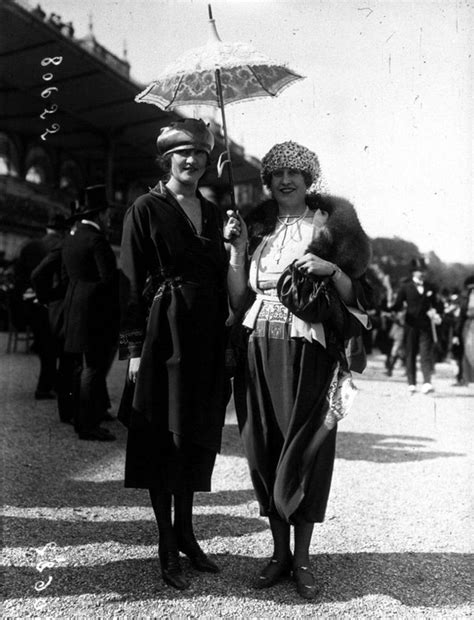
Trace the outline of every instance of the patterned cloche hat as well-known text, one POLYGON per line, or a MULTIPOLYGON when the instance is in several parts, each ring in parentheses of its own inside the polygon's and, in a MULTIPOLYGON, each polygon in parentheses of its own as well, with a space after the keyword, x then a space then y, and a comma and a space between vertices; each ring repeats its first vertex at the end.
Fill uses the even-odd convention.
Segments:
POLYGON ((320 168, 319 161, 315 153, 311 151, 307 148, 293 141, 288 141, 274 145, 262 159, 261 179, 265 185, 272 173, 283 168, 289 168, 298 170, 310 177, 311 181, 310 185, 316 181, 320 175, 320 168))
POLYGON ((163 156, 175 152, 192 148, 201 150, 206 152, 209 156, 214 146, 214 136, 206 123, 200 119, 187 118, 173 122, 168 126, 162 128, 156 142, 159 154, 163 156))

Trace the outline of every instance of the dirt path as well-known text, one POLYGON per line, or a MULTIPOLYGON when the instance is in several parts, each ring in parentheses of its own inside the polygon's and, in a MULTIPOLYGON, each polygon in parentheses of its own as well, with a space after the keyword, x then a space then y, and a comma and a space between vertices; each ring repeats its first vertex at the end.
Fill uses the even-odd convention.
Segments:
MULTIPOLYGON (((316 527, 311 549, 313 567, 323 588, 320 597, 310 604, 299 599, 290 580, 266 592, 252 589, 252 579, 270 550, 270 538, 265 519, 260 518, 242 452, 233 410, 229 407, 222 451, 214 473, 214 493, 196 496, 196 529, 203 546, 223 568, 218 576, 198 574, 183 560, 193 586, 183 593, 172 590, 161 581, 157 557, 157 534, 146 493, 122 488, 122 476, 126 431, 117 421, 109 424, 119 441, 106 444, 77 440, 70 426, 59 423, 52 401, 35 402, 32 397, 38 364, 34 356, 21 353, 5 355, 5 334, 0 334, 0 397, 2 405, 3 590, 3 616, 13 617, 248 618, 466 618, 470 615, 469 558, 470 458, 474 388, 453 388, 454 367, 446 363, 437 366, 435 395, 409 395, 400 369, 390 381, 382 374, 382 357, 372 357, 365 377, 356 379, 360 391, 351 415, 340 423, 336 464, 326 523, 316 527)), ((109 382, 113 401, 117 407, 125 366, 116 362, 109 382)))

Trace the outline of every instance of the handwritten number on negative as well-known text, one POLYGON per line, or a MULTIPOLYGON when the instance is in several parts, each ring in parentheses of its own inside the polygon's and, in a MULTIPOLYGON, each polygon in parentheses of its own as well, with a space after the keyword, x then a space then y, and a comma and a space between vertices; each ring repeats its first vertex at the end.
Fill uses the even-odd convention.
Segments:
POLYGON ((48 133, 49 134, 54 134, 58 132, 60 128, 60 125, 57 123, 53 123, 51 126, 51 128, 47 128, 45 132, 41 135, 41 139, 46 141, 48 133))
POLYGON ((53 103, 49 109, 47 108, 46 107, 40 117, 44 121, 46 117, 44 116, 47 114, 51 114, 55 113, 58 109, 58 105, 54 103, 53 103))
POLYGON ((62 63, 63 58, 62 56, 59 56, 55 57, 47 57, 43 58, 41 62, 41 66, 47 66, 52 64, 56 66, 57 66, 62 63))

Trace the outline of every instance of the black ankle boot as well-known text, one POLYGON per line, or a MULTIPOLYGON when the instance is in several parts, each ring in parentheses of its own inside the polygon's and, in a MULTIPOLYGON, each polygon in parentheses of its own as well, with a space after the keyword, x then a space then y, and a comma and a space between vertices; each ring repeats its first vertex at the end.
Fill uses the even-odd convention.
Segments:
POLYGON ((180 563, 178 551, 160 551, 159 556, 163 580, 169 585, 177 589, 182 590, 187 589, 190 585, 190 584, 184 575, 180 563))
POLYGON ((178 539, 178 549, 188 557, 193 567, 197 570, 203 572, 216 573, 220 572, 220 568, 207 556, 201 548, 196 540, 187 541, 178 539))

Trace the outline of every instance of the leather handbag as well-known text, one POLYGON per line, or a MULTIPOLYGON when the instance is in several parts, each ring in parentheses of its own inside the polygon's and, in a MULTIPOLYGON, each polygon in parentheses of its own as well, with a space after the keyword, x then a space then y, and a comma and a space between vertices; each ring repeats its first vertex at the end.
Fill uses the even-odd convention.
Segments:
POLYGON ((329 320, 334 310, 332 307, 334 301, 335 293, 331 291, 327 278, 319 279, 308 276, 295 266, 294 261, 284 270, 277 283, 277 294, 280 301, 292 314, 306 322, 311 323, 323 322, 329 320))

